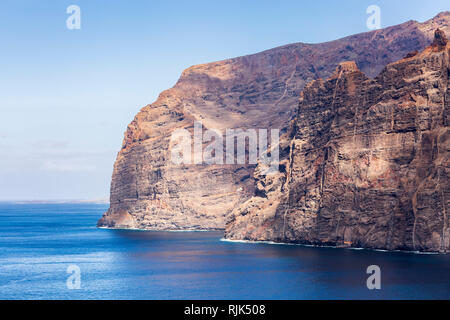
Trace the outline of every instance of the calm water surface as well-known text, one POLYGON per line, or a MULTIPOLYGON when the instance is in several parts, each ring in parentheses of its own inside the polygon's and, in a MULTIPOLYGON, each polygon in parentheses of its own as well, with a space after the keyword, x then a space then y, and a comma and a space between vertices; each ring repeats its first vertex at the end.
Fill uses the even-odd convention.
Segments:
POLYGON ((221 232, 153 232, 97 229, 95 225, 102 213, 107 209, 107 205, 77 204, 4 204, 0 205, 0 299, 420 299, 450 299, 450 255, 428 255, 408 253, 393 253, 372 251, 262 244, 237 243, 221 241, 221 232), (373 264, 381 266, 382 290, 368 290, 366 286, 366 268, 373 264), (66 271, 69 265, 78 265, 81 271, 81 289, 71 290, 67 288, 66 281, 69 276, 66 271))

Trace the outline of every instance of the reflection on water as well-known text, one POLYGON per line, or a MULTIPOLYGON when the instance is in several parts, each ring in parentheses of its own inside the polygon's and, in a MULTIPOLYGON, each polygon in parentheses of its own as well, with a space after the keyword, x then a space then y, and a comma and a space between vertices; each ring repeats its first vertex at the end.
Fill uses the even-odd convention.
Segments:
POLYGON ((96 229, 95 222, 106 208, 101 205, 22 205, 0 204, 0 298, 13 299, 249 299, 411 299, 419 298, 450 299, 449 255, 421 255, 409 253, 400 253, 264 244, 254 244, 220 241, 222 234, 218 232, 154 232, 96 229), (382 290, 369 291, 366 286, 366 268, 373 264, 381 266, 382 290), (66 270, 69 264, 77 264, 81 270, 81 290, 68 290, 66 284, 67 275, 66 270))

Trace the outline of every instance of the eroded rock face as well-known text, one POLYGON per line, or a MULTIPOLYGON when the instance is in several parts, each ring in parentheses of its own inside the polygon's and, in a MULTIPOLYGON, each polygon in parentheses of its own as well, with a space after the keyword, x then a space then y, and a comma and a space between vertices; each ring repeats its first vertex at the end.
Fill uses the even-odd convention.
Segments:
POLYGON ((257 194, 235 210, 230 217, 224 234, 228 239, 266 240, 310 244, 387 249, 391 250, 448 251, 450 238, 450 132, 449 128, 450 112, 450 45, 442 30, 437 30, 433 44, 420 53, 415 53, 387 66, 375 79, 371 79, 358 69, 354 62, 342 62, 329 79, 310 82, 302 92, 297 115, 289 131, 281 140, 284 172, 265 176, 260 174, 260 167, 255 168, 257 194))
POLYGON ((111 186, 110 207, 97 225, 106 227, 133 228, 163 230, 224 229, 226 218, 233 209, 247 200, 255 193, 254 165, 190 165, 176 166, 170 160, 171 147, 170 138, 173 131, 180 128, 192 129, 193 121, 201 121, 204 127, 223 131, 227 128, 258 128, 287 130, 289 123, 294 118, 299 95, 306 83, 319 78, 328 78, 339 63, 346 60, 354 60, 360 69, 371 77, 377 75, 385 65, 403 57, 410 52, 423 49, 432 42, 434 30, 438 27, 447 32, 449 31, 450 12, 445 12, 424 23, 411 21, 397 26, 352 36, 322 44, 308 44, 298 43, 273 49, 256 54, 192 67, 185 70, 175 86, 161 94, 156 102, 143 108, 127 128, 122 148, 118 154, 114 167, 111 186))

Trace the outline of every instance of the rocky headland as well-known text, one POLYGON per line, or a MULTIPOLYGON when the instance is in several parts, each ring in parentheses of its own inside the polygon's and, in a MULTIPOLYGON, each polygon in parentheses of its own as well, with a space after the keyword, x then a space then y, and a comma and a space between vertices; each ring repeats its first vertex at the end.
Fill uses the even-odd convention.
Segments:
POLYGON ((450 12, 444 12, 423 24, 414 21, 321 44, 291 44, 251 55, 191 67, 185 70, 174 87, 161 93, 157 101, 141 109, 127 129, 122 147, 115 162, 111 186, 110 207, 97 225, 104 227, 158 230, 210 230, 226 228, 227 238, 375 247, 392 249, 439 250, 448 247, 448 229, 437 231, 447 219, 440 208, 448 197, 448 166, 445 145, 447 123, 438 124, 448 111, 443 92, 445 70, 437 66, 445 60, 447 44, 436 45, 435 29, 450 34, 450 12), (279 129, 283 132, 280 173, 272 177, 261 176, 261 168, 254 165, 176 165, 170 160, 172 132, 181 128, 192 130, 194 121, 200 121, 206 129, 256 128, 279 129), (375 228, 379 225, 388 225, 381 229, 375 228), (316 223, 323 218, 325 223, 316 223), (402 223, 404 228, 396 229, 402 223))
POLYGON ((259 174, 259 165, 256 169, 256 195, 237 208, 230 217, 225 232, 225 237, 231 239, 264 240, 305 244, 401 250, 448 252, 450 239, 450 156, 450 132, 449 128, 450 112, 450 45, 444 33, 438 29, 432 44, 421 53, 415 52, 396 62, 387 65, 379 75, 372 79, 362 72, 353 61, 339 64, 332 76, 325 80, 320 79, 310 82, 301 94, 297 114, 288 133, 281 139, 282 171, 268 175, 259 174))

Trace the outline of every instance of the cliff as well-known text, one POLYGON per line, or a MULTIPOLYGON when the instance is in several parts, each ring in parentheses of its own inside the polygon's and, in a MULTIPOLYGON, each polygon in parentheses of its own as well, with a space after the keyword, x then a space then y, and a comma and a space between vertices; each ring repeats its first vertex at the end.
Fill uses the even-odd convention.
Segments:
POLYGON ((374 80, 359 70, 354 62, 341 63, 330 78, 310 82, 301 94, 296 117, 289 131, 281 140, 281 167, 286 168, 277 174, 261 175, 259 166, 256 171, 257 195, 238 207, 229 218, 225 233, 226 238, 300 243, 305 244, 402 250, 448 252, 450 239, 450 133, 449 128, 450 112, 450 46, 443 31, 437 30, 432 44, 421 53, 413 52, 403 59, 387 65, 374 80))
POLYGON ((295 115, 299 95, 306 83, 316 79, 330 77, 338 64, 343 61, 353 60, 363 72, 372 77, 377 75, 386 65, 403 57, 410 52, 423 49, 431 43, 434 30, 438 27, 449 33, 450 12, 445 12, 424 23, 410 21, 400 25, 348 37, 335 41, 319 44, 297 43, 276 48, 255 54, 191 67, 184 71, 174 87, 161 93, 157 101, 142 108, 127 128, 122 147, 118 154, 114 167, 111 184, 110 207, 99 222, 98 226, 118 228, 135 228, 161 230, 222 229, 228 216, 232 210, 255 194, 254 165, 174 165, 170 160, 171 147, 170 138, 174 130, 184 128, 191 130, 195 120, 202 122, 204 127, 220 130, 227 128, 280 128, 284 133, 295 115))

